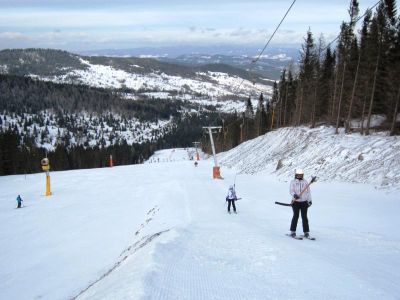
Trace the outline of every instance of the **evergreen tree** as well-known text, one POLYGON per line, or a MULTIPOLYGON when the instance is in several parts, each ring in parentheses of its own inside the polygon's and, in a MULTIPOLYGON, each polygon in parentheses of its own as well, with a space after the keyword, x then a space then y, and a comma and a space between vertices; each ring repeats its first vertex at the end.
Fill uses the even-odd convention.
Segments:
POLYGON ((259 97, 256 114, 254 122, 255 124, 256 136, 259 136, 264 134, 267 130, 266 126, 267 124, 267 116, 265 110, 264 101, 264 97, 262 93, 261 93, 259 97))
POLYGON ((280 101, 280 95, 278 85, 276 81, 275 80, 273 87, 273 92, 271 100, 267 102, 267 126, 268 130, 272 130, 274 126, 275 128, 276 126, 276 112, 277 106, 280 101))
POLYGON ((297 81, 294 79, 293 74, 292 67, 289 67, 287 85, 287 99, 285 99, 285 106, 284 111, 285 109, 284 120, 284 125, 286 126, 290 124, 294 124, 294 113, 296 109, 296 99, 297 81))
POLYGON ((245 113, 246 118, 253 118, 254 116, 254 111, 253 106, 251 100, 251 98, 249 97, 246 102, 246 106, 245 113))
POLYGON ((315 89, 316 79, 318 74, 317 72, 318 56, 315 45, 313 36, 311 30, 309 29, 305 41, 305 43, 302 47, 302 52, 300 62, 299 82, 299 86, 297 95, 296 108, 295 114, 297 118, 296 124, 302 124, 311 121, 312 111, 314 101, 315 97, 315 89))
POLYGON ((325 56, 322 63, 321 70, 318 83, 319 89, 318 89, 316 109, 316 115, 320 118, 318 119, 327 120, 329 113, 329 109, 332 105, 333 89, 334 79, 335 57, 331 50, 329 46, 326 50, 325 56))

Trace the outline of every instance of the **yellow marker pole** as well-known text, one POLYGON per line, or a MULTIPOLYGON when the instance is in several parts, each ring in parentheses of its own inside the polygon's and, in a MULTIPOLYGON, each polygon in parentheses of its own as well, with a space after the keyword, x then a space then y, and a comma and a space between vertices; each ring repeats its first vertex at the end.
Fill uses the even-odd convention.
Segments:
POLYGON ((50 178, 49 171, 50 167, 48 158, 45 158, 41 160, 42 168, 42 170, 46 172, 46 187, 45 196, 50 196, 51 194, 50 182, 50 178))
POLYGON ((45 196, 49 196, 51 195, 50 182, 50 177, 49 172, 46 172, 46 191, 45 196))

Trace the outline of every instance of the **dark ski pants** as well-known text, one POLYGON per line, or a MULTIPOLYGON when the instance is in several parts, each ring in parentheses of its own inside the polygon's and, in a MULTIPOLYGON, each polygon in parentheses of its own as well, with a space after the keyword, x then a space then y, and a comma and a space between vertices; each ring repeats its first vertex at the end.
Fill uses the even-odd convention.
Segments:
POLYGON ((301 213, 303 228, 303 232, 309 232, 309 225, 307 215, 308 205, 307 201, 303 202, 299 202, 295 201, 292 206, 293 212, 293 217, 291 223, 290 231, 294 232, 296 231, 299 215, 300 211, 301 213))
POLYGON ((17 208, 21 208, 21 204, 23 203, 19 202, 18 201, 18 205, 17 208))
POLYGON ((235 213, 236 211, 235 200, 231 199, 226 200, 228 201, 228 212, 230 212, 230 209, 232 203, 232 206, 235 213))

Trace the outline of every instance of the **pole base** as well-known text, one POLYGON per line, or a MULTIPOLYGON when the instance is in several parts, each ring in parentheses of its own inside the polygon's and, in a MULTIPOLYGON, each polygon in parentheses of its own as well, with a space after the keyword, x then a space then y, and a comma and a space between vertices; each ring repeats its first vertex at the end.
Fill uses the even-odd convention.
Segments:
POLYGON ((222 179, 222 178, 220 174, 220 167, 213 167, 213 179, 222 179))
POLYGON ((48 174, 46 177, 46 191, 45 196, 51 196, 50 185, 50 177, 48 174))

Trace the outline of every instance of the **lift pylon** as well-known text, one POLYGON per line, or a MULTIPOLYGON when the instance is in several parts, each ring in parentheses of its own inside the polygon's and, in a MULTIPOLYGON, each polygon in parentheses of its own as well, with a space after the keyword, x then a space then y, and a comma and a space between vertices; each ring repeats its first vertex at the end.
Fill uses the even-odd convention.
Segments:
POLYGON ((214 161, 213 174, 213 178, 216 179, 222 179, 221 175, 220 174, 220 167, 218 166, 217 159, 215 151, 215 147, 212 134, 214 129, 220 131, 222 127, 220 126, 211 126, 209 127, 204 127, 202 128, 208 130, 209 135, 212 148, 214 161))

